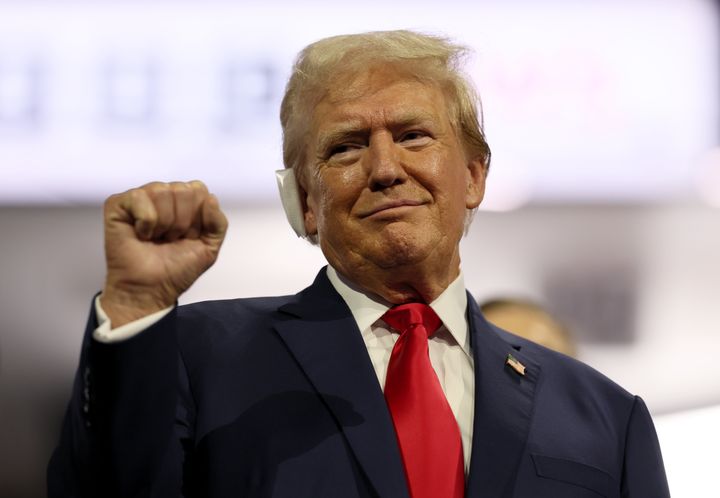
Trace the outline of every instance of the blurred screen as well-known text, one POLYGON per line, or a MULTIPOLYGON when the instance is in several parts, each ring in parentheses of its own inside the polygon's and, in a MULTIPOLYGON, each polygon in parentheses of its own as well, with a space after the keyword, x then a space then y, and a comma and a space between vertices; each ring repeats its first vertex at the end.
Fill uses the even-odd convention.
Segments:
POLYGON ((278 107, 294 55, 306 44, 323 36, 367 30, 407 28, 446 35, 475 49, 467 68, 483 99, 487 134, 494 160, 487 206, 501 208, 533 201, 653 201, 693 196, 692 176, 697 160, 717 143, 718 131, 718 67, 716 14, 710 1, 542 2, 394 2, 390 5, 365 1, 358 10, 323 2, 271 1, 261 2, 0 2, 0 181, 0 203, 95 203, 114 191, 152 180, 202 178, 225 199, 246 202, 276 201, 273 170, 282 167, 278 107))

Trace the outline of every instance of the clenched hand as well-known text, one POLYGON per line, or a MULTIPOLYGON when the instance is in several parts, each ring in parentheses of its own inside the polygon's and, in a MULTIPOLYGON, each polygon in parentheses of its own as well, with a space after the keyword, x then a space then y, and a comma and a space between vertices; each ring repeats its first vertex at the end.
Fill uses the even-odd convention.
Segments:
POLYGON ((101 305, 109 317, 114 328, 170 306, 206 270, 215 262, 227 230, 227 219, 220 209, 218 201, 201 181, 165 183, 155 182, 110 197, 105 201, 104 218, 105 246, 107 269, 106 281, 101 297, 101 305))

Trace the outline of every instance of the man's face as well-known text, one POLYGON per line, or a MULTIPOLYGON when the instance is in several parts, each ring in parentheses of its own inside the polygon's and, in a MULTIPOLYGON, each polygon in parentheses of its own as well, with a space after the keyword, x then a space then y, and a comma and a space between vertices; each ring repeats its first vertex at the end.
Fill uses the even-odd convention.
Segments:
POLYGON ((317 234, 321 248, 329 263, 348 277, 371 266, 384 269, 430 264, 459 265, 458 244, 462 235, 467 209, 477 207, 483 197, 486 168, 481 158, 468 158, 448 114, 445 97, 440 88, 401 76, 390 68, 380 68, 340 91, 331 91, 315 108, 311 123, 307 166, 302 184, 307 192, 305 222, 308 233, 317 234))

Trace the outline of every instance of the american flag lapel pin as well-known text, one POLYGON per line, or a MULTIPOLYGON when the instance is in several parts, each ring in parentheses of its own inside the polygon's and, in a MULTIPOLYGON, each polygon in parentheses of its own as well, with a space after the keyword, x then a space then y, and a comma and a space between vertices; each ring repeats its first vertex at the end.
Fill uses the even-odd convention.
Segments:
POLYGON ((505 364, 510 367, 517 373, 522 376, 525 376, 526 367, 520 362, 511 354, 507 354, 505 364))

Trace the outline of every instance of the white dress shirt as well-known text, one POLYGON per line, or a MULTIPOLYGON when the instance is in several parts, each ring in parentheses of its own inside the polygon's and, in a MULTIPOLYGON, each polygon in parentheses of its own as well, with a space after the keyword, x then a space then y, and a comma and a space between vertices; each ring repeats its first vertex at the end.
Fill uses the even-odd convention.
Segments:
MULTIPOLYGON (((429 339, 429 354, 431 362, 459 426, 463 449, 465 473, 468 474, 472 441, 474 406, 474 382, 473 359, 470 347, 470 338, 466 316, 467 300, 462 273, 430 305, 442 321, 442 326, 429 339)), ((380 385, 384 388, 387 368, 393 347, 398 337, 381 318, 392 305, 375 296, 367 294, 339 275, 332 267, 328 266, 327 275, 331 283, 349 307, 361 333, 380 385)), ((117 342, 128 339, 148 328, 171 311, 170 307, 114 329, 108 317, 102 308, 98 297, 95 301, 95 309, 99 325, 92 334, 95 340, 106 343, 117 342)))
MULTIPOLYGON (((465 473, 468 473, 472 443, 474 407, 474 380, 473 359, 470 347, 470 338, 466 316, 467 300, 462 273, 429 305, 442 321, 442 326, 429 339, 429 354, 431 362, 459 426, 463 449, 465 473)), ((328 266, 327 274, 330 281, 349 307, 361 333, 380 385, 384 388, 387 369, 392 350, 399 334, 392 332, 390 328, 381 318, 392 305, 375 296, 370 296, 339 275, 332 267, 328 266)))

